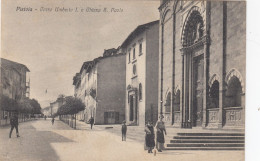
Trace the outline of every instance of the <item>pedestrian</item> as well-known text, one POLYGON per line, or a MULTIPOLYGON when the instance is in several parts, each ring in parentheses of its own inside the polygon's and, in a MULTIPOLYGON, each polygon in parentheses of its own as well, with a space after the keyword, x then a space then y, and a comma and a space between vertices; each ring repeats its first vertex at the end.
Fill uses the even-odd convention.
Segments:
POLYGON ((122 128, 121 127, 122 137, 122 141, 126 141, 126 136, 127 128, 126 121, 123 121, 122 128))
POLYGON ((17 137, 21 137, 19 136, 18 125, 18 117, 16 112, 11 116, 10 120, 11 128, 9 135, 9 138, 11 138, 12 132, 14 128, 16 129, 16 133, 17 137))
POLYGON ((89 121, 91 125, 91 129, 92 129, 94 122, 94 118, 92 116, 89 121))
POLYGON ((167 135, 165 125, 163 121, 161 120, 165 117, 162 115, 158 117, 160 118, 159 119, 156 124, 155 127, 157 131, 156 136, 156 145, 158 152, 162 152, 162 149, 164 149, 164 142, 165 144, 164 134, 164 132, 166 136, 167 135))
POLYGON ((152 153, 153 147, 154 149, 155 144, 154 137, 155 139, 154 134, 154 129, 151 121, 149 120, 145 127, 145 133, 146 131, 145 139, 146 147, 148 147, 148 153, 152 153))
POLYGON ((44 117, 45 121, 46 119, 46 114, 44 117))
POLYGON ((53 125, 55 120, 53 116, 52 121, 52 125, 53 125))

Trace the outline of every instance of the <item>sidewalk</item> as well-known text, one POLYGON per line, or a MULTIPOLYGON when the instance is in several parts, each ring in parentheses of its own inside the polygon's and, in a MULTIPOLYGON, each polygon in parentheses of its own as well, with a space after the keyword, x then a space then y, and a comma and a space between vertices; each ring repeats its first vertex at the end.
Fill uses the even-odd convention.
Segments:
MULTIPOLYGON (((210 156, 210 161, 217 161, 221 160, 226 161, 244 161, 244 151, 192 151, 188 150, 182 151, 164 151, 160 153, 157 152, 156 157, 152 154, 148 154, 146 150, 144 150, 144 131, 143 127, 133 126, 128 126, 127 137, 127 142, 121 141, 121 125, 95 125, 91 131, 90 125, 83 122, 77 121, 77 130, 72 130, 68 133, 64 134, 61 130, 56 132, 66 137, 76 136, 78 137, 73 137, 76 143, 81 143, 80 147, 76 146, 74 142, 69 145, 73 151, 69 151, 71 152, 65 156, 63 156, 65 152, 63 151, 56 151, 61 156, 61 160, 83 160, 86 158, 97 161, 115 161, 128 160, 145 161, 143 160, 151 161, 155 160, 174 161, 208 161, 210 156), (79 158, 75 158, 76 155, 79 158)), ((168 133, 167 138, 172 138, 173 134, 180 131, 176 128, 168 128, 168 133)), ((55 149, 64 149, 65 145, 63 146, 55 144, 55 149)), ((187 129, 181 131, 187 131, 187 129)))
MULTIPOLYGON (((190 129, 176 128, 169 126, 166 127, 167 135, 165 135, 165 143, 170 143, 170 140, 174 138, 172 137, 178 134, 176 133, 202 133, 200 132, 207 133, 222 133, 220 132, 231 133, 235 131, 227 130, 216 130, 208 129, 196 128, 190 129)), ((140 126, 127 126, 127 139, 131 139, 140 143, 143 144, 145 140, 145 136, 144 127, 140 126)), ((121 125, 119 124, 114 124, 112 125, 95 125, 93 126, 93 130, 98 131, 106 131, 115 135, 120 136, 121 136, 121 125)), ((76 120, 78 121, 76 122, 77 126, 76 129, 81 130, 91 130, 90 128, 90 124, 87 124, 84 122, 76 120)))

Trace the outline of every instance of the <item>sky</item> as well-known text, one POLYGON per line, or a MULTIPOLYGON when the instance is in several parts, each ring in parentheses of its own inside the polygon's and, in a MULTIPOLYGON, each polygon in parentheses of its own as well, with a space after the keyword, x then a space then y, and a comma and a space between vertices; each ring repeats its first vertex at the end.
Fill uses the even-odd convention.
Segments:
POLYGON ((105 49, 113 48, 117 48, 137 26, 145 23, 159 19, 159 13, 158 8, 160 4, 159 0, 151 1, 115 1, 111 0, 107 1, 66 0, 65 0, 10 0, 6 1, 2 1, 2 42, 1 57, 26 65, 30 70, 30 98, 34 98, 38 100, 43 108, 49 105, 50 102, 55 101, 59 94, 69 95, 73 95, 74 89, 72 82, 73 77, 80 69, 84 61, 91 60, 102 55, 105 49), (101 12, 75 12, 77 6, 77 10, 90 8, 101 9, 101 12), (74 9, 72 12, 55 12, 56 7, 69 9, 68 8, 74 9), (123 12, 110 12, 112 8, 118 9, 123 12), (24 8, 31 9, 33 11, 24 11, 24 8), (51 12, 46 12, 47 8, 52 9, 51 12), (103 12, 104 8, 109 12, 103 12))

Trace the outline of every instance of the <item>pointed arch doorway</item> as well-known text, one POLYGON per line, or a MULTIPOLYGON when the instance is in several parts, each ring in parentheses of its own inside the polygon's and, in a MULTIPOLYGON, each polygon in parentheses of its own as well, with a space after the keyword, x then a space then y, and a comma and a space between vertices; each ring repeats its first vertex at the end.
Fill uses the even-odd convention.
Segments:
POLYGON ((204 126, 206 118, 206 100, 207 84, 206 86, 207 78, 207 43, 208 39, 204 28, 205 24, 205 20, 199 11, 198 7, 193 7, 190 11, 187 16, 183 29, 182 34, 182 44, 183 48, 181 49, 182 57, 182 66, 183 64, 182 75, 183 79, 182 86, 183 95, 182 96, 182 127, 186 128, 199 127, 204 126))

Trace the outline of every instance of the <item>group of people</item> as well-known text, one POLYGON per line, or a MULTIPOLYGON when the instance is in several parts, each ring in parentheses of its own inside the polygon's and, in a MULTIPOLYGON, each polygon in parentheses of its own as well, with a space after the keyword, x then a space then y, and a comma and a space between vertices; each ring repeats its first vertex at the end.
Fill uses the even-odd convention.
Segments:
MULTIPOLYGON (((161 115, 156 123, 155 127, 153 127, 153 123, 150 121, 148 121, 145 127, 145 134, 146 132, 145 139, 145 148, 148 149, 148 153, 152 153, 152 151, 156 145, 156 150, 157 148, 158 152, 162 152, 162 151, 164 148, 165 138, 164 140, 164 135, 167 135, 165 125, 163 121, 162 122, 163 116, 164 115, 161 115), (156 133, 154 132, 154 128, 156 129, 156 133)), ((122 141, 126 141, 126 134, 127 130, 126 121, 123 121, 122 128, 121 127, 122 135, 122 141)))
POLYGON ((152 151, 156 145, 156 150, 157 148, 158 152, 162 152, 162 151, 164 148, 165 138, 164 140, 164 135, 167 135, 165 125, 163 121, 162 122, 163 116, 164 115, 161 115, 156 123, 155 127, 153 127, 153 125, 151 121, 148 121, 148 122, 145 127, 145 134, 146 132, 145 139, 145 143, 148 150, 148 153, 152 153, 152 151), (156 129, 156 133, 155 135, 154 128, 156 129))
MULTIPOLYGON (((155 127, 153 127, 153 123, 150 121, 148 121, 145 127, 145 134, 146 132, 145 139, 145 146, 147 147, 148 151, 148 153, 152 153, 152 151, 156 145, 158 152, 162 152, 163 147, 164 149, 165 138, 164 140, 164 135, 167 135, 165 126, 163 120, 162 122, 163 116, 164 115, 161 115, 156 123, 155 127), (156 133, 155 135, 154 128, 156 129, 156 133)), ((18 125, 18 118, 17 113, 15 113, 11 116, 10 120, 11 128, 9 135, 9 138, 11 138, 12 132, 14 128, 16 129, 16 133, 17 137, 21 137, 19 136, 18 125)), ((123 121, 122 128, 121 127, 122 135, 122 141, 126 141, 126 134, 127 130, 126 121, 123 121)), ((92 128, 94 123, 94 119, 92 116, 89 121, 89 122, 91 125, 91 130, 92 128)), ((54 123, 54 116, 51 121, 53 126, 54 123)))

